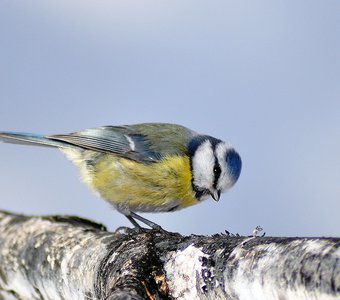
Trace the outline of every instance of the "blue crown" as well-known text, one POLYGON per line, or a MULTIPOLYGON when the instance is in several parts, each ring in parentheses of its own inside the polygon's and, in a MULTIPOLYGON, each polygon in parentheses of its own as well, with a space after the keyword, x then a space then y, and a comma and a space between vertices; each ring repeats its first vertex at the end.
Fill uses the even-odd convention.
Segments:
POLYGON ((227 167, 229 171, 229 175, 232 177, 235 182, 237 181, 240 175, 242 166, 242 162, 240 157, 239 154, 233 149, 231 149, 227 151, 226 156, 226 161, 227 167))

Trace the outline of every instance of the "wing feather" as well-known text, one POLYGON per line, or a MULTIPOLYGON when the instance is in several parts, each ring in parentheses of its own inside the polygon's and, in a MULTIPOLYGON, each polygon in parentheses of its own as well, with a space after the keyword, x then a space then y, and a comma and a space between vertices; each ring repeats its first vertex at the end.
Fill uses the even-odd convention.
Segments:
POLYGON ((108 153, 113 153, 122 157, 145 163, 152 163, 157 161, 160 159, 160 155, 150 150, 145 144, 143 136, 132 134, 125 134, 110 127, 101 127, 99 128, 89 129, 82 131, 69 134, 63 134, 46 136, 48 139, 66 142, 73 145, 86 149, 108 153))
POLYGON ((187 151, 187 143, 189 138, 196 134, 196 133, 180 125, 157 123, 140 124, 123 126, 106 126, 94 128, 68 134, 63 134, 46 136, 46 138, 57 141, 62 141, 86 149, 98 151, 106 153, 113 153, 122 157, 148 164, 158 161, 163 157, 170 154, 175 155, 184 155, 187 151))

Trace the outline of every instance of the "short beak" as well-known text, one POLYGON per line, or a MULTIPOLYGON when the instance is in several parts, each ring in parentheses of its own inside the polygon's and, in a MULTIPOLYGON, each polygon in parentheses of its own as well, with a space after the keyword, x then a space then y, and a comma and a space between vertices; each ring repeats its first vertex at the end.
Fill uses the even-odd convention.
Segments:
POLYGON ((217 202, 219 201, 221 193, 221 191, 217 190, 214 191, 210 193, 213 199, 217 202))

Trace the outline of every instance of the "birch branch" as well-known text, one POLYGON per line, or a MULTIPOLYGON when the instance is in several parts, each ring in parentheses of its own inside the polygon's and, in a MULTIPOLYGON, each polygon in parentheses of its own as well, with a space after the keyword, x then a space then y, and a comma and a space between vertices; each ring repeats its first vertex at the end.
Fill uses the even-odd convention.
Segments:
POLYGON ((270 299, 340 299, 340 238, 309 238, 241 237, 218 234, 211 236, 185 236, 175 233, 148 231, 123 230, 115 232, 107 232, 104 226, 77 217, 59 216, 31 217, 4 212, 0 212, 0 299, 105 299, 109 300, 130 299, 270 299))

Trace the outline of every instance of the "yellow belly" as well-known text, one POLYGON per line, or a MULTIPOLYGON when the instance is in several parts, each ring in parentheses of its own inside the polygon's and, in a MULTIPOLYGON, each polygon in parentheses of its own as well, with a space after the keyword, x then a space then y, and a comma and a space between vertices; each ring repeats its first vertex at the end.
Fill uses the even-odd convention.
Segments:
POLYGON ((167 157, 156 163, 146 165, 110 154, 105 154, 100 156, 92 167, 92 171, 82 175, 85 181, 106 200, 115 205, 118 209, 122 209, 126 208, 133 211, 152 212, 183 208, 198 203, 192 188, 191 179, 192 179, 189 158, 178 156, 167 157), (85 177, 90 176, 90 178, 85 177))

